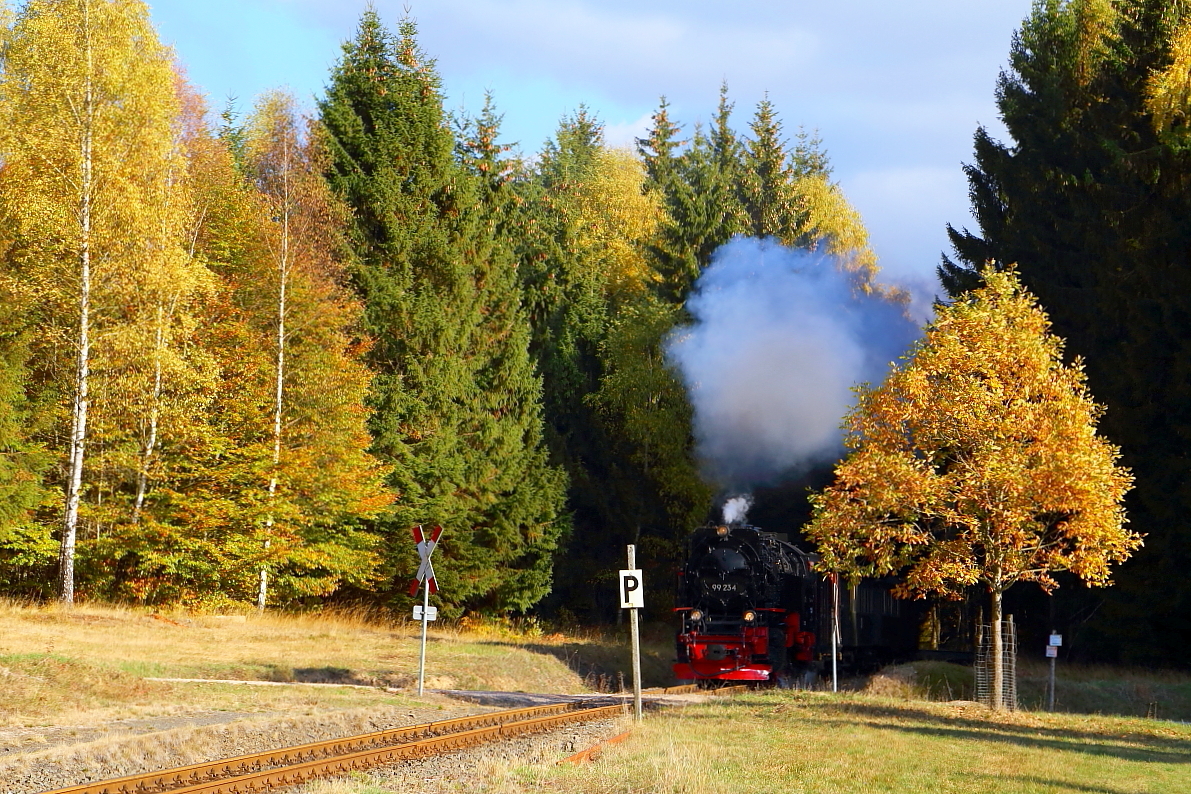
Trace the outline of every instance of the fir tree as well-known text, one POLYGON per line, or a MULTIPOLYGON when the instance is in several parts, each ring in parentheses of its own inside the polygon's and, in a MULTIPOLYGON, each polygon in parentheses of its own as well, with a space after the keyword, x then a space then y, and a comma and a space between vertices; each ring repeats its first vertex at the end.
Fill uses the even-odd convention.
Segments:
POLYGON ((766 97, 758 105, 750 127, 753 136, 748 141, 744 160, 745 172, 740 191, 747 219, 748 234, 758 238, 772 236, 787 240, 794 236, 795 214, 790 190, 793 174, 786 149, 786 142, 782 136, 782 124, 771 101, 766 97))
POLYGON ((455 142, 446 124, 435 66, 417 47, 415 23, 406 19, 393 37, 372 10, 365 12, 354 40, 347 42, 319 111, 331 145, 327 179, 353 212, 352 244, 357 256, 353 277, 364 303, 364 324, 376 340, 368 356, 376 374, 374 389, 373 452, 393 468, 389 481, 398 501, 384 528, 398 587, 414 572, 408 526, 414 523, 441 524, 445 529, 438 571, 444 597, 454 607, 525 609, 540 599, 551 587, 551 554, 557 542, 563 485, 558 471, 548 465, 541 435, 541 385, 528 354, 528 328, 521 310, 515 269, 483 210, 481 189, 455 158, 455 142))

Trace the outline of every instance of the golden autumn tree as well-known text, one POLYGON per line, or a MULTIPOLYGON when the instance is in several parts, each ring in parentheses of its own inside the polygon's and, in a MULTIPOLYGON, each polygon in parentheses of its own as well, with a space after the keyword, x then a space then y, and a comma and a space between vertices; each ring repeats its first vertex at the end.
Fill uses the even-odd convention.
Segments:
MULTIPOLYGON (((288 578, 288 591, 308 595, 326 595, 343 580, 367 581, 376 564, 375 538, 367 532, 336 530, 336 525, 374 516, 393 499, 382 483, 383 468, 367 451, 370 444, 365 403, 372 376, 361 359, 368 346, 359 337, 361 307, 348 288, 343 265, 347 211, 324 180, 325 141, 319 124, 301 113, 294 96, 275 90, 260 97, 243 133, 243 170, 258 193, 270 222, 264 229, 269 257, 256 260, 257 277, 251 285, 241 284, 240 302, 250 323, 269 337, 269 466, 264 524, 266 548, 272 549, 274 537, 290 537, 287 553, 268 555, 288 578)), ((260 567, 256 606, 263 611, 269 599, 269 567, 260 567)))
MULTIPOLYGON (((62 398, 62 426, 51 433, 65 449, 60 474, 63 496, 58 589, 63 602, 73 602, 75 554, 94 401, 112 396, 112 407, 136 391, 152 404, 154 387, 144 388, 142 374, 159 370, 167 335, 161 310, 176 271, 185 266, 172 190, 182 182, 172 126, 176 113, 171 53, 157 41, 145 4, 136 0, 32 0, 22 6, 5 38, 0 85, 0 159, 4 164, 0 203, 19 243, 7 266, 32 288, 41 329, 34 346, 41 378, 62 398), (127 367, 134 348, 143 366, 127 367), (148 349, 136 340, 148 328, 148 349)), ((152 456, 156 442, 143 432, 129 459, 141 470, 152 456)))
POLYGON ((834 483, 812 498, 815 514, 805 533, 820 548, 822 570, 842 572, 854 581, 863 576, 901 575, 900 595, 921 597, 929 593, 955 597, 967 586, 982 584, 992 594, 993 707, 1003 706, 1001 627, 1003 593, 1016 582, 1035 581, 1049 592, 1058 586, 1052 573, 1067 570, 1094 587, 1110 584, 1110 569, 1141 545, 1141 536, 1126 529, 1122 499, 1133 483, 1129 471, 1116 465, 1120 450, 1096 432, 1102 410, 1087 392, 1081 363, 1063 364, 1061 340, 1049 332, 1049 319, 1013 273, 984 270, 985 286, 940 309, 920 342, 879 388, 861 390, 858 403, 846 420, 848 456, 836 467, 834 483))

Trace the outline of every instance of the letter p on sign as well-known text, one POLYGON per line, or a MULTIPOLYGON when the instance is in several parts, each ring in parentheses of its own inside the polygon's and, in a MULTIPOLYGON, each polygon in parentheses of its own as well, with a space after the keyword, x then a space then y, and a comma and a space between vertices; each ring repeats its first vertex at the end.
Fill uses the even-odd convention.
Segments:
POLYGON ((621 608, 643 608, 644 605, 641 570, 619 570, 620 582, 621 608))

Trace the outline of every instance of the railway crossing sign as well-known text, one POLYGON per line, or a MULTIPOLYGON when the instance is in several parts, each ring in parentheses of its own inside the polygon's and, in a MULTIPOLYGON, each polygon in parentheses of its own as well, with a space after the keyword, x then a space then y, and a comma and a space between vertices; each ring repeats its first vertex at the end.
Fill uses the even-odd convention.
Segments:
POLYGON ((421 562, 415 578, 411 583, 409 594, 415 596, 418 589, 424 582, 423 604, 414 608, 414 620, 422 622, 421 649, 419 660, 418 687, 418 697, 422 696, 424 692, 426 646, 428 622, 437 619, 437 608, 429 605, 429 596, 433 593, 439 592, 431 560, 431 556, 438 543, 442 530, 441 526, 435 526, 428 536, 420 525, 416 525, 411 529, 421 562))
POLYGON ((423 582, 427 582, 428 591, 432 594, 439 592, 431 561, 431 557, 442 531, 441 526, 435 526, 427 538, 421 525, 415 525, 412 529, 413 535, 421 562, 415 578, 411 583, 409 590, 410 596, 414 596, 423 582))

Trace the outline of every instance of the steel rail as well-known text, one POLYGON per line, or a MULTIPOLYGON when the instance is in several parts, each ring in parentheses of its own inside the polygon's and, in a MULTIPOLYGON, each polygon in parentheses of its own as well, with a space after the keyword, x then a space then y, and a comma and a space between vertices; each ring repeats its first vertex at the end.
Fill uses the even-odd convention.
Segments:
POLYGON ((575 710, 534 719, 496 725, 429 738, 391 747, 371 750, 236 777, 225 780, 170 790, 172 794, 258 794, 277 788, 300 784, 324 777, 345 775, 380 765, 435 755, 513 736, 547 731, 571 723, 622 715, 625 709, 620 705, 575 710))
POLYGON ((366 734, 291 747, 58 789, 47 794, 177 794, 261 792, 283 784, 288 773, 310 775, 295 782, 342 772, 326 771, 319 773, 310 770, 359 769, 387 762, 442 752, 494 738, 549 729, 553 725, 593 719, 624 711, 621 705, 592 708, 577 707, 573 702, 500 711, 373 732, 366 734))

